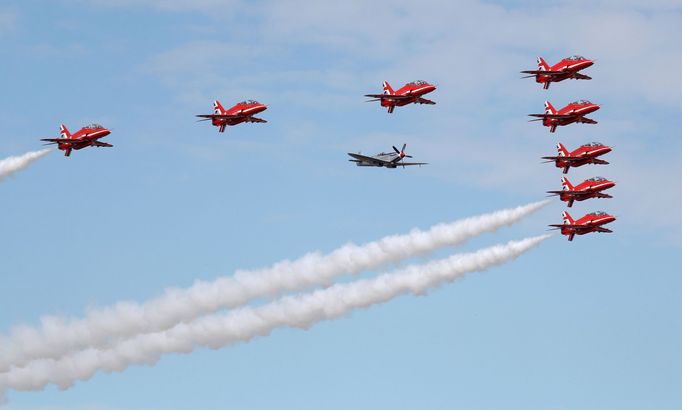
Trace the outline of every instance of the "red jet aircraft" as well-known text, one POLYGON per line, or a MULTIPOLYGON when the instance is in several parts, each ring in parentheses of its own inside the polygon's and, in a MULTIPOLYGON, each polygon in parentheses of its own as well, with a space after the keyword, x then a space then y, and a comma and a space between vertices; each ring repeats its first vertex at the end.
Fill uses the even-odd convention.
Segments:
POLYGON ((110 134, 110 130, 107 129, 98 124, 91 124, 84 127, 72 135, 63 123, 60 127, 60 138, 53 138, 41 139, 41 141, 48 141, 45 145, 56 144, 59 150, 65 151, 65 156, 70 156, 72 150, 79 150, 90 146, 97 147, 113 147, 113 145, 99 141, 99 139, 110 134))
POLYGON ((211 120, 213 125, 219 127, 219 132, 224 132, 227 125, 232 126, 245 122, 258 123, 265 123, 268 121, 252 116, 267 109, 267 106, 254 100, 248 100, 240 102, 226 110, 217 99, 213 102, 214 108, 214 114, 201 114, 196 116, 203 119, 198 121, 204 121, 211 120))
POLYGON ((597 121, 584 117, 586 115, 598 110, 600 106, 589 101, 585 100, 579 100, 569 104, 557 111, 550 102, 545 101, 545 113, 541 114, 529 114, 529 116, 538 118, 529 121, 542 121, 544 126, 550 127, 550 132, 555 132, 557 126, 562 126, 574 123, 578 123, 597 124, 597 121))
POLYGON ((572 241, 575 235, 582 235, 593 232, 608 233, 612 233, 612 231, 602 226, 616 220, 617 219, 613 216, 601 211, 590 213, 575 221, 567 211, 562 212, 564 224, 560 225, 548 225, 556 229, 560 229, 562 235, 568 236, 568 240, 572 241))
POLYGON ((556 167, 563 168, 563 173, 567 174, 570 167, 578 167, 587 164, 601 164, 603 165, 610 164, 606 161, 595 158, 611 151, 613 148, 597 142, 592 142, 581 146, 572 152, 570 152, 560 143, 557 144, 558 156, 541 157, 544 159, 549 160, 545 162, 555 162, 556 167))
POLYGON ((537 61, 538 65, 538 70, 532 70, 522 71, 523 74, 531 74, 522 78, 528 78, 535 77, 537 83, 542 83, 544 89, 548 89, 551 82, 559 82, 569 78, 583 80, 591 80, 591 77, 577 72, 594 64, 594 62, 579 55, 575 55, 563 59, 556 64, 550 67, 542 57, 538 57, 537 61))
POLYGON ((364 96, 374 98, 367 102, 380 101, 382 107, 388 107, 388 113, 393 113, 395 106, 402 106, 413 103, 422 104, 428 104, 432 105, 436 102, 423 98, 422 96, 435 90, 436 86, 428 83, 424 81, 418 80, 406 84, 401 88, 396 91, 394 91, 387 81, 383 81, 383 94, 368 94, 364 96))
POLYGON ((572 207, 574 201, 581 201, 592 198, 612 198, 612 196, 601 192, 614 186, 615 186, 615 182, 606 179, 601 177, 596 177, 588 179, 577 185, 574 187, 566 177, 562 177, 561 179, 563 190, 561 191, 548 191, 547 193, 559 196, 560 200, 568 203, 567 206, 572 207))

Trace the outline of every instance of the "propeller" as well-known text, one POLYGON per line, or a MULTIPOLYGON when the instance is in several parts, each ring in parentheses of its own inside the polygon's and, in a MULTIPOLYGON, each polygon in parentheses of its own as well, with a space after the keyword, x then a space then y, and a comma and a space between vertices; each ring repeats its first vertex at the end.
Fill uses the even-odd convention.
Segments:
POLYGON ((405 157, 409 158, 413 158, 412 157, 411 155, 406 155, 405 152, 406 144, 404 143, 401 150, 399 150, 394 146, 391 147, 395 150, 394 151, 400 156, 396 159, 401 159, 405 157))

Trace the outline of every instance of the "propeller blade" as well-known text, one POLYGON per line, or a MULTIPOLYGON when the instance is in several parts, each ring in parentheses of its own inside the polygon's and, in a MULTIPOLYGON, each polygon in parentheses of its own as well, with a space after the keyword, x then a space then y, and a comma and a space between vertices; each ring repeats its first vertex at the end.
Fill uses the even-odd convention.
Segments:
POLYGON ((400 154, 400 151, 394 146, 392 146, 392 147, 396 153, 400 154))
POLYGON ((405 155, 405 157, 409 158, 413 158, 413 156, 409 155, 405 155))
POLYGON ((406 147, 406 143, 404 143, 402 149, 403 153, 406 147))

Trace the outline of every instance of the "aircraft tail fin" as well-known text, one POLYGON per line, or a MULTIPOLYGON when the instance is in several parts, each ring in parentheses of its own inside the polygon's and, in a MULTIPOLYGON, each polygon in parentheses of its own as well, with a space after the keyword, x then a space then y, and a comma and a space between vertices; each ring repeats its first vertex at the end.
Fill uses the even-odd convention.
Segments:
POLYGON ((568 156, 569 154, 568 150, 560 143, 558 143, 557 146, 558 156, 568 156))
POLYGON ((574 187, 566 177, 562 177, 561 179, 562 183, 562 189, 565 191, 571 191, 575 188, 574 187))
POLYGON ((63 138, 71 138, 72 135, 64 124, 61 124, 60 127, 60 137, 63 138))
POLYGON ((563 211, 562 213, 563 221, 564 224, 574 224, 575 221, 567 211, 563 211))
POLYGON ((387 81, 383 81, 383 93, 387 95, 392 95, 395 93, 393 89, 387 81))
POLYGON ((545 113, 548 114, 557 114, 557 111, 549 101, 545 101, 545 113))
POLYGON ((541 71, 547 71, 551 68, 550 67, 547 63, 542 57, 538 57, 537 60, 538 70, 541 71))
POLYGON ((214 113, 217 114, 223 114, 225 113, 225 109, 224 108, 218 100, 215 100, 213 104, 214 106, 214 113))

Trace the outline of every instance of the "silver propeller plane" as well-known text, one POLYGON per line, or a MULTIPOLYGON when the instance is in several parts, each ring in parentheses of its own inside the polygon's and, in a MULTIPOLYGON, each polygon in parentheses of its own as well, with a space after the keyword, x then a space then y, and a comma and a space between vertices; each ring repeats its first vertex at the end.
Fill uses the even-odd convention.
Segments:
POLYGON ((399 166, 425 165, 428 163, 414 162, 402 162, 403 158, 412 158, 412 156, 405 154, 406 143, 405 143, 400 151, 394 146, 392 147, 395 152, 384 153, 380 153, 374 156, 367 156, 357 153, 349 153, 347 154, 353 158, 348 161, 355 162, 357 166, 366 166, 377 167, 396 168, 399 166))

